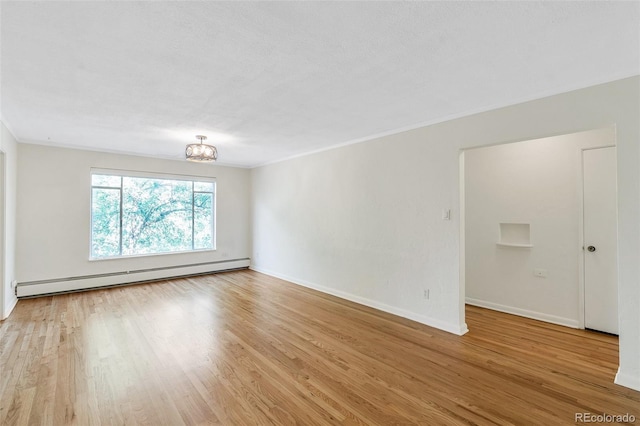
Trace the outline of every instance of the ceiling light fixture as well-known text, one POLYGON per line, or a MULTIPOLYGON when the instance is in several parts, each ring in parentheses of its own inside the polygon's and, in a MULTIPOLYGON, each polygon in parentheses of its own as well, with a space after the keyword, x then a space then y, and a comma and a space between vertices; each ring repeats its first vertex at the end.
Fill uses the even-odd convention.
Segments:
POLYGON ((217 151, 216 147, 212 145, 204 144, 203 141, 207 139, 207 136, 201 135, 196 135, 195 137, 200 140, 200 143, 190 144, 186 146, 185 154, 187 161, 202 162, 212 162, 217 160, 217 151))

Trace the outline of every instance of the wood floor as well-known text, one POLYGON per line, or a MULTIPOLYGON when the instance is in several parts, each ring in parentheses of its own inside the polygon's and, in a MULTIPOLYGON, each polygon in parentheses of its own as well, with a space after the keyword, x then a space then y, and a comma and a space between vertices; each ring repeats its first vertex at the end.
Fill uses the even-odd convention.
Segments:
POLYGON ((10 318, 0 324, 0 425, 76 425, 291 424, 358 424, 377 425, 408 424, 574 424, 575 412, 618 415, 629 413, 640 419, 640 393, 612 384, 617 366, 617 337, 570 329, 472 307, 466 309, 470 332, 462 338, 248 270, 214 275, 20 301, 10 318))

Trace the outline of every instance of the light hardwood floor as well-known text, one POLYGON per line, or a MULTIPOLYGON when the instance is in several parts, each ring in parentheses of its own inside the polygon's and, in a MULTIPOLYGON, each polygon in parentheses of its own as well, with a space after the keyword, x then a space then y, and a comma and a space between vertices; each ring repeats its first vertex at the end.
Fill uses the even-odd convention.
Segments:
POLYGON ((76 425, 289 424, 313 425, 318 424, 573 424, 575 412, 616 415, 630 413, 640 420, 640 393, 612 384, 617 366, 617 337, 561 327, 473 307, 467 307, 468 334, 460 337, 251 271, 236 272, 20 301, 10 318, 0 324, 0 425, 76 425))

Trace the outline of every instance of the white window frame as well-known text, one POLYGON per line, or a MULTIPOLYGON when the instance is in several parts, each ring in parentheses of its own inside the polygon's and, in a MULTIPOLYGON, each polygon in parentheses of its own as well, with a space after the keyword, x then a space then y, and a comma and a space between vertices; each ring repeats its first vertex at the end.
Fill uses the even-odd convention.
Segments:
MULTIPOLYGON (((215 177, 161 173, 155 172, 138 171, 115 169, 91 168, 89 180, 90 186, 90 196, 89 213, 90 217, 89 238, 89 261, 101 261, 128 258, 158 256, 212 251, 216 251, 217 237, 217 182, 215 177), (122 188, 95 186, 93 184, 93 175, 106 175, 113 176, 156 179, 173 180, 177 180, 191 182, 208 182, 213 183, 213 192, 205 192, 212 193, 212 212, 213 216, 212 225, 212 248, 181 250, 166 252, 124 255, 122 253, 122 221, 123 217, 122 194, 122 188), (120 255, 105 257, 93 257, 93 188, 116 189, 120 190, 120 250, 120 255)), ((192 191, 192 223, 193 221, 193 194, 203 191, 192 191)), ((192 248, 194 243, 194 228, 192 225, 192 248)))

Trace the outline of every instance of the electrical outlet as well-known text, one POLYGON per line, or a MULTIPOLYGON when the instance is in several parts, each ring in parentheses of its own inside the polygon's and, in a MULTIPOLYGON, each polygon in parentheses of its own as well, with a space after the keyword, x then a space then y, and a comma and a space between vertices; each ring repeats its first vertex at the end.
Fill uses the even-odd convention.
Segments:
POLYGON ((535 270, 534 268, 533 274, 534 276, 542 278, 547 278, 548 274, 548 271, 545 269, 540 269, 536 268, 535 270))
POLYGON ((424 289, 423 294, 424 299, 429 300, 430 292, 430 290, 428 289, 424 289))

